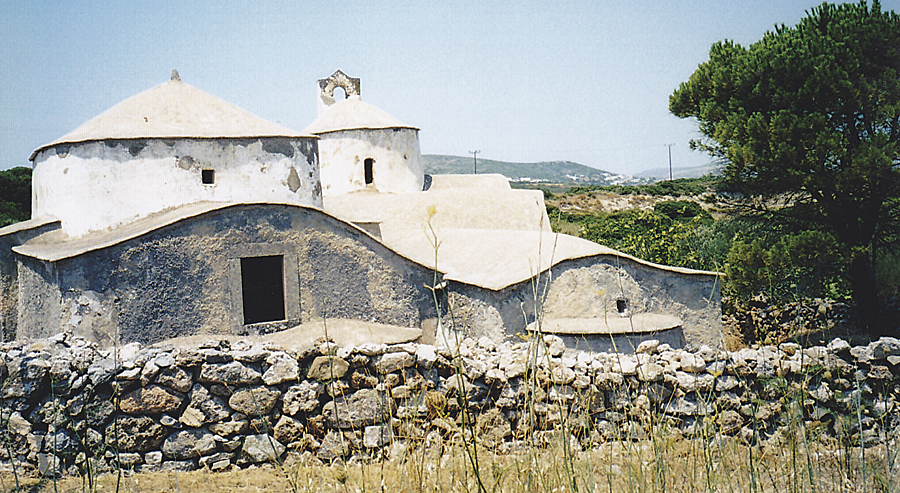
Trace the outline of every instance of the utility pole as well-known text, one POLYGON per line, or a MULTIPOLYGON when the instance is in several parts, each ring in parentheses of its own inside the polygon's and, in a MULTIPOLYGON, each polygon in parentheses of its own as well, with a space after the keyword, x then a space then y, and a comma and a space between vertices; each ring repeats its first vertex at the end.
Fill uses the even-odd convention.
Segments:
POLYGON ((673 179, 672 158, 671 151, 671 147, 676 144, 673 143, 671 144, 665 144, 668 148, 668 152, 670 181, 674 180, 673 179))
POLYGON ((474 164, 474 174, 477 174, 477 154, 481 152, 480 150, 475 150, 477 151, 469 151, 470 154, 473 154, 474 164))

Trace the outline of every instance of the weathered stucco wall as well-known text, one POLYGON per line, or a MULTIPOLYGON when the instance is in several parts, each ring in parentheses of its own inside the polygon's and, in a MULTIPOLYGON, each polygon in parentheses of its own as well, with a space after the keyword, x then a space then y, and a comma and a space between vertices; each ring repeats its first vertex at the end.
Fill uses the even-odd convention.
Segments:
POLYGON ((41 337, 68 330, 105 345, 116 341, 149 343, 179 336, 199 334, 245 333, 266 328, 243 325, 240 258, 283 254, 286 319, 280 326, 324 316, 350 318, 417 328, 422 319, 435 316, 424 286, 428 270, 398 256, 365 234, 314 209, 277 205, 242 205, 214 211, 110 247, 52 263, 26 258, 20 263, 20 287, 28 296, 21 300, 18 337, 41 337))
POLYGON ((48 221, 27 221, 19 223, 0 229, 0 337, 3 341, 12 339, 16 336, 19 308, 19 269, 16 256, 13 252, 12 248, 34 237, 52 230, 59 229, 60 225, 58 221, 48 221))
POLYGON ((435 335, 435 320, 440 313, 444 328, 453 328, 471 337, 487 336, 498 342, 523 331, 539 311, 534 300, 546 297, 543 307, 544 318, 597 318, 616 310, 616 299, 624 294, 631 313, 669 314, 681 319, 688 344, 719 346, 722 341, 718 289, 715 276, 686 275, 603 255, 561 262, 535 284, 528 280, 496 291, 454 281, 442 286, 438 278, 438 307, 428 286, 436 284, 432 269, 402 257, 358 229, 319 210, 288 205, 244 204, 213 210, 111 246, 53 262, 21 256, 18 263, 17 337, 46 337, 66 330, 103 344, 135 342, 149 343, 180 336, 207 334, 240 334, 275 331, 317 318, 342 318, 424 329, 426 339, 435 335), (242 257, 283 256, 284 319, 258 325, 244 325, 241 262, 242 257))
POLYGON ((74 144, 61 144, 42 151, 34 159, 32 206, 33 218, 46 214, 61 219, 66 232, 73 236, 122 224, 171 207, 204 201, 223 202, 269 201, 321 207, 321 187, 319 179, 317 142, 315 138, 284 137, 239 139, 144 139, 97 141, 74 144), (214 170, 214 184, 203 184, 202 170, 214 170))
POLYGON ((657 269, 624 259, 599 255, 591 257, 561 262, 552 268, 552 276, 545 273, 538 278, 520 283, 498 291, 487 290, 453 282, 446 296, 449 304, 444 317, 444 325, 453 327, 470 337, 487 336, 496 341, 525 332, 527 325, 535 321, 535 313, 541 313, 545 320, 559 318, 602 319, 606 316, 619 317, 616 300, 623 296, 627 301, 628 313, 632 315, 644 313, 670 315, 681 320, 687 347, 697 348, 703 345, 722 347, 722 334, 719 285, 715 276, 689 275, 657 269), (453 315, 452 326, 449 316, 450 311, 453 315))
POLYGON ((718 348, 723 345, 721 318, 720 282, 717 276, 702 274, 685 274, 675 271, 654 268, 623 258, 601 255, 587 258, 565 261, 553 268, 552 282, 548 290, 544 308, 544 318, 597 318, 617 313, 617 299, 625 298, 629 314, 649 313, 671 315, 681 320, 686 342, 691 347, 698 347, 703 344, 718 348))
POLYGON ((425 171, 421 160, 417 130, 409 128, 389 128, 387 129, 364 129, 330 132, 320 135, 319 150, 323 194, 329 196, 367 189, 364 173, 364 161, 368 158, 374 159, 372 188, 380 192, 393 193, 422 191, 425 171))

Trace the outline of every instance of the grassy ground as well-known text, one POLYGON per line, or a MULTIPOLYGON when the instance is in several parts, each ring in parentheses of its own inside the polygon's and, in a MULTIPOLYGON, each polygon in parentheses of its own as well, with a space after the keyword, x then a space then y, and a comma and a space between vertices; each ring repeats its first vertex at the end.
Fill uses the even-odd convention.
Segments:
POLYGON ((47 479, 21 478, 18 489, 10 472, 0 475, 0 492, 71 492, 92 491, 208 493, 223 492, 469 492, 473 491, 546 492, 712 492, 900 492, 900 469, 895 450, 882 444, 864 449, 842 448, 826 439, 811 440, 783 435, 764 440, 752 447, 733 437, 716 437, 710 440, 682 438, 660 429, 658 435, 642 441, 610 441, 587 451, 576 451, 557 441, 500 455, 481 450, 478 454, 479 475, 474 474, 470 457, 461 444, 429 444, 391 459, 328 466, 300 460, 280 466, 273 465, 216 473, 206 471, 108 475, 96 477, 92 488, 84 478, 47 479))

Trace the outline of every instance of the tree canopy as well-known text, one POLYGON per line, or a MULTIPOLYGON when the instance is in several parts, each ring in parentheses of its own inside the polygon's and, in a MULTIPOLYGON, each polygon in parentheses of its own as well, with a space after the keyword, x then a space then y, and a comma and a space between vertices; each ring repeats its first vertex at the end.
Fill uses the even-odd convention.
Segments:
POLYGON ((900 88, 900 18, 894 12, 883 12, 876 0, 870 8, 864 1, 857 4, 824 4, 809 11, 795 27, 779 26, 746 48, 727 40, 712 45, 709 57, 669 98, 670 111, 681 118, 694 117, 704 138, 691 143, 692 147, 704 150, 723 161, 725 187, 747 199, 779 197, 779 216, 803 220, 835 235, 846 249, 855 300, 862 305, 874 299, 874 265, 877 249, 898 240, 895 228, 900 217, 900 88))
POLYGON ((0 227, 29 219, 31 214, 31 183, 32 169, 25 167, 18 167, 0 172, 0 227))

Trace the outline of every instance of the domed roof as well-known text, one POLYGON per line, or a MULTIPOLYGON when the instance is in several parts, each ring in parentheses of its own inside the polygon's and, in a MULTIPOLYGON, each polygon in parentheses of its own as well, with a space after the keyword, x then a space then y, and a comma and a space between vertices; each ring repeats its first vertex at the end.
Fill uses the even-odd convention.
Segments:
POLYGON ((258 137, 313 137, 261 119, 247 111, 181 81, 176 72, 171 80, 123 101, 85 123, 73 131, 35 150, 30 157, 32 161, 40 151, 60 144, 115 139, 166 138, 235 138, 258 137))
POLYGON ((325 133, 345 130, 368 129, 407 128, 418 130, 418 128, 406 125, 374 106, 364 102, 357 96, 351 96, 327 107, 323 113, 312 123, 304 129, 302 133, 317 135, 325 133))

